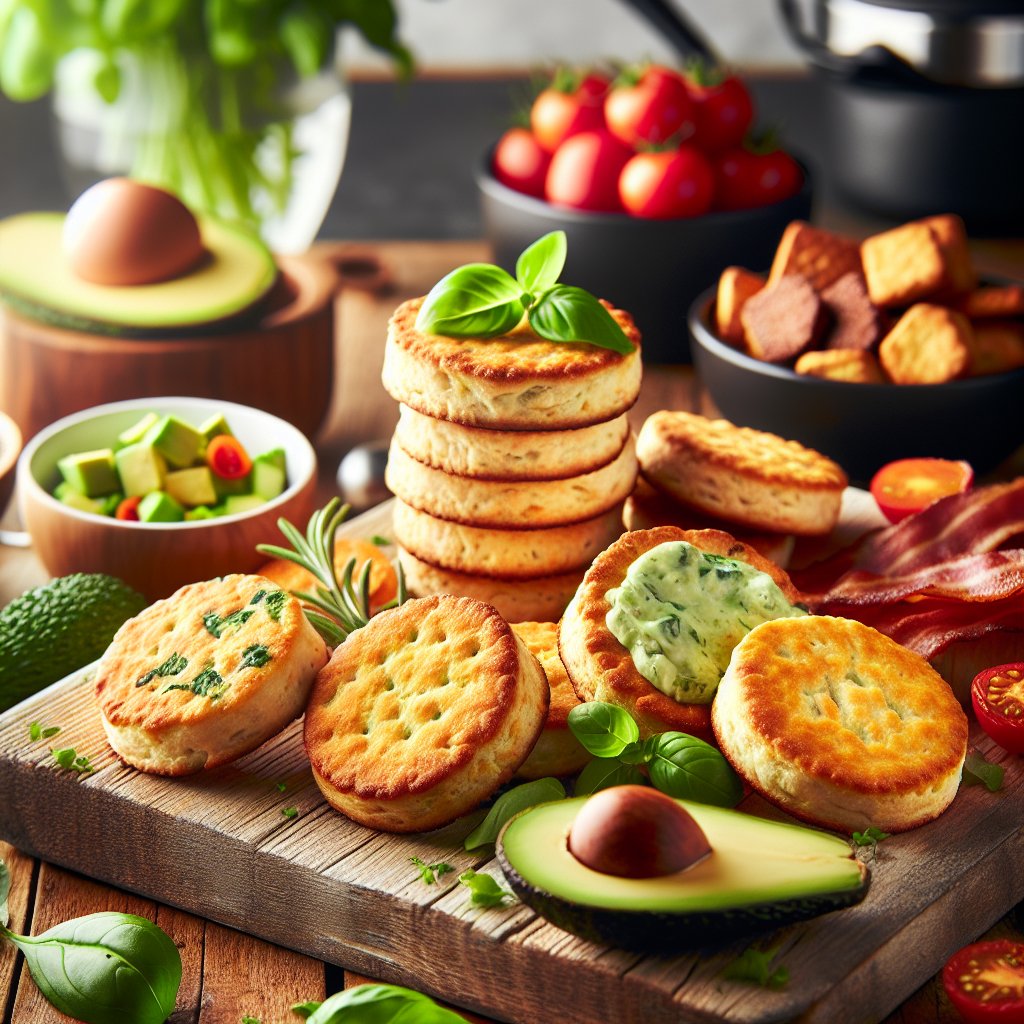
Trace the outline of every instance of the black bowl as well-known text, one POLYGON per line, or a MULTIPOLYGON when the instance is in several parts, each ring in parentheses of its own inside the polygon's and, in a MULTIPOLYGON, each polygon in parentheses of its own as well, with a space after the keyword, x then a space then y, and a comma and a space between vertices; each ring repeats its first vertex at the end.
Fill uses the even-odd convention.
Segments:
POLYGON ((499 265, 513 269, 520 253, 538 237, 557 229, 567 232, 568 254, 562 281, 582 287, 632 314, 643 338, 643 359, 652 363, 691 362, 684 312, 697 294, 716 281, 723 268, 735 264, 756 268, 770 263, 785 227, 794 219, 809 219, 813 184, 805 165, 803 186, 796 195, 770 206, 734 212, 714 212, 698 217, 667 220, 642 219, 624 214, 595 213, 560 207, 509 188, 492 176, 490 151, 476 170, 485 228, 499 265))
POLYGON ((1024 419, 1020 412, 1024 386, 1024 369, 932 385, 861 384, 827 380, 796 374, 793 370, 754 359, 721 340, 710 327, 715 288, 705 291, 691 306, 689 317, 695 364, 701 380, 724 417, 737 424, 764 430, 802 443, 836 460, 854 481, 864 483, 886 462, 905 457, 937 457, 966 460, 979 474, 995 467, 1024 443, 1024 419))

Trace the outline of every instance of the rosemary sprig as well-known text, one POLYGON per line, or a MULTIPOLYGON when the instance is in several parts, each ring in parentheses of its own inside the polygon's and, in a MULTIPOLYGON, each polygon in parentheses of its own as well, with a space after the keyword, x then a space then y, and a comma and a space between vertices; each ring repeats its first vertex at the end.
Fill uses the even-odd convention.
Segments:
MULTIPOLYGON (((354 556, 346 563, 339 582, 333 556, 336 533, 350 511, 350 506, 334 498, 325 507, 314 512, 308 522, 305 537, 288 519, 278 519, 278 526, 292 548, 266 544, 257 545, 257 551, 293 562, 311 573, 318 582, 315 592, 295 592, 295 596, 309 606, 304 609, 307 618, 329 646, 336 647, 352 632, 366 624, 371 617, 370 598, 370 582, 371 564, 369 560, 364 564, 357 581, 353 581, 356 564, 354 556)), ((379 610, 401 605, 407 598, 404 574, 399 563, 397 597, 379 610)))

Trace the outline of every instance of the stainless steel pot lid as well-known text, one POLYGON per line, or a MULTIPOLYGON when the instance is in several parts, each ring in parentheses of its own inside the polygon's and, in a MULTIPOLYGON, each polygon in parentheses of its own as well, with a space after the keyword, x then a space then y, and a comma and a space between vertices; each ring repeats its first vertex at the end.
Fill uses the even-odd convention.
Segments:
POLYGON ((833 70, 852 72, 863 66, 878 67, 881 55, 890 55, 928 80, 940 84, 981 88, 1024 87, 1024 0, 779 0, 779 6, 792 36, 814 61, 833 70))

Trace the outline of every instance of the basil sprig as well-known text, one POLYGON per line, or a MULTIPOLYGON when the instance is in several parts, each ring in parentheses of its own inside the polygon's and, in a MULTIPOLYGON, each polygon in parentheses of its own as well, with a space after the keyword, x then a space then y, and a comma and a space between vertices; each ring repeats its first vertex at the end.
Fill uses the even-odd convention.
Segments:
POLYGON ((635 348, 610 313, 593 295, 581 288, 557 283, 566 260, 567 243, 564 231, 555 231, 544 236, 528 247, 517 260, 515 278, 497 266, 481 263, 467 264, 449 273, 431 289, 418 313, 416 327, 423 332, 457 337, 492 338, 506 334, 519 324, 525 314, 531 327, 538 336, 553 342, 586 342, 623 354, 630 354, 635 348))
POLYGON ((587 795, 612 786, 644 782, 643 765, 654 787, 675 798, 724 807, 734 807, 743 796, 742 783, 724 757, 714 746, 688 734, 672 731, 652 735, 642 742, 637 724, 625 709, 605 702, 588 702, 573 708, 568 719, 570 730, 583 747, 596 757, 581 772, 575 788, 576 796, 587 795))
POLYGON ((464 848, 469 851, 495 843, 498 835, 505 823, 522 811, 542 803, 565 799, 566 795, 564 787, 558 779, 551 777, 546 777, 521 784, 508 790, 497 799, 481 822, 465 839, 464 848))

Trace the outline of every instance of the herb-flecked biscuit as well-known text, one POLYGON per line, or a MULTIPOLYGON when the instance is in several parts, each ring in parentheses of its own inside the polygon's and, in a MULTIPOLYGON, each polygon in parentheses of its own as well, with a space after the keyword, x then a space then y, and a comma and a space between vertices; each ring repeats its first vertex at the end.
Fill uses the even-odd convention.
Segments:
POLYGON ((523 621, 512 623, 512 629, 539 661, 547 679, 550 691, 550 704, 543 730, 530 755, 517 772, 518 777, 528 779, 575 774, 590 760, 590 755, 574 736, 568 725, 568 713, 580 703, 558 652, 558 625, 554 622, 523 621))
POLYGON ((770 576, 789 602, 796 603, 800 596, 783 570, 725 532, 714 530, 684 530, 669 526, 627 533, 595 559, 559 624, 559 653, 578 697, 584 701, 606 701, 626 708, 638 723, 643 737, 660 731, 677 730, 711 739, 710 703, 682 703, 658 689, 639 673, 628 650, 613 635, 606 620, 612 607, 606 594, 622 584, 631 565, 641 556, 662 544, 683 541, 707 553, 741 561, 770 576))
POLYGON ((527 525, 531 528, 558 526, 593 519, 622 502, 632 489, 637 475, 637 464, 634 441, 630 439, 613 461, 586 474, 560 479, 532 481, 524 480, 484 480, 459 476, 423 464, 410 456, 394 441, 390 448, 385 478, 388 488, 406 504, 441 519, 473 526, 517 529, 527 525))
POLYGON ((315 681, 304 723, 305 744, 316 782, 331 806, 364 825, 392 832, 415 832, 437 828, 470 811, 511 777, 527 757, 543 727, 549 704, 549 687, 540 664, 494 608, 472 599, 441 595, 411 601, 380 614, 342 643, 315 681))
POLYGON ((416 318, 423 301, 422 297, 402 303, 391 318, 385 351, 382 381, 390 396, 425 415, 466 425, 504 430, 551 430, 583 427, 612 419, 630 408, 638 396, 641 377, 640 336, 628 313, 607 307, 636 349, 627 356, 589 343, 555 343, 537 337, 525 323, 501 337, 486 340, 425 334, 416 328, 416 318))
POLYGON ((95 670, 95 690, 109 744, 124 762, 144 771, 165 775, 182 775, 224 764, 256 748, 302 713, 315 675, 328 659, 324 642, 306 619, 299 601, 259 575, 230 575, 224 578, 187 585, 165 600, 158 601, 121 627, 95 670))
POLYGON ((436 469, 461 476, 489 480, 552 480, 588 473, 616 460, 631 436, 626 414, 605 422, 577 429, 534 431, 507 431, 470 427, 422 415, 402 404, 394 441, 412 458, 436 469))
POLYGON ((707 514, 754 529, 802 535, 827 534, 837 522, 847 478, 842 469, 829 458, 794 441, 784 440, 776 435, 685 412, 660 411, 647 418, 637 439, 637 454, 644 477, 660 491, 707 514))
POLYGON ((410 595, 417 596, 446 593, 473 598, 493 606, 510 622, 525 620, 557 622, 574 594, 584 574, 583 566, 568 572, 521 579, 504 579, 486 575, 461 572, 434 565, 399 547, 398 556, 410 595))
POLYGON ((811 823, 847 833, 873 826, 890 833, 919 826, 941 814, 956 794, 966 753, 968 721, 947 683, 924 659, 868 626, 852 620, 818 616, 768 621, 754 628, 735 649, 729 667, 720 684, 712 710, 714 733, 725 756, 756 791, 789 813, 811 823))

